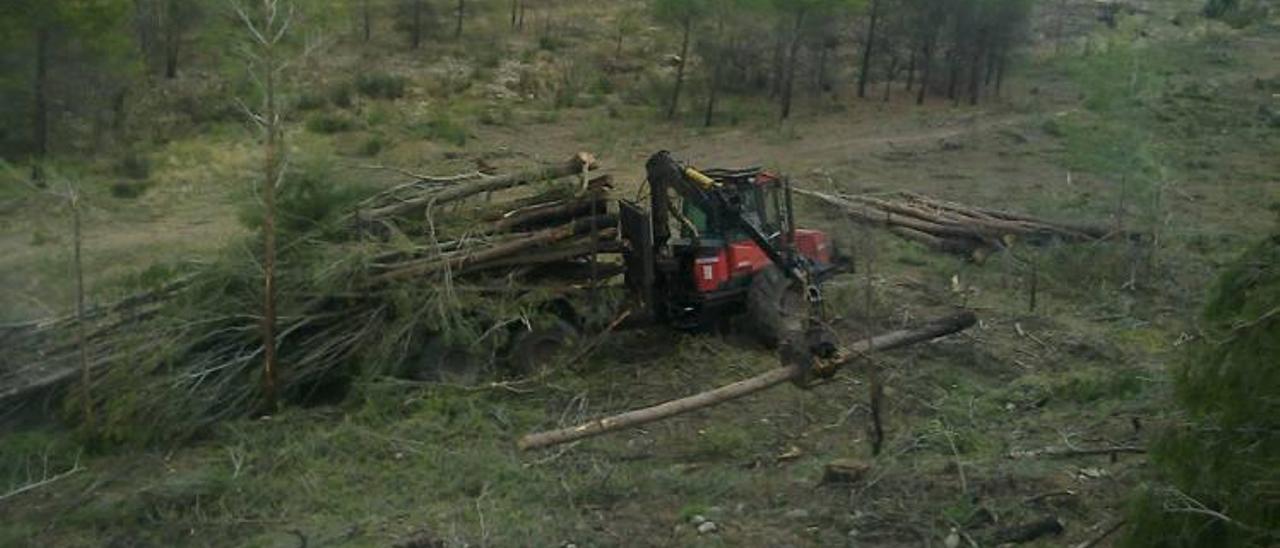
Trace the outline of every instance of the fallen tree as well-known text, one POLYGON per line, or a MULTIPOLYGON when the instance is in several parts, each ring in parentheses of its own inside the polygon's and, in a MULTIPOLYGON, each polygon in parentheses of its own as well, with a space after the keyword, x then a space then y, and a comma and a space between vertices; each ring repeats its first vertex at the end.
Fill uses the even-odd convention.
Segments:
MULTIPOLYGON (((743 397, 785 383, 802 379, 807 373, 805 365, 793 364, 705 392, 613 416, 596 419, 580 425, 526 435, 517 442, 521 450, 545 448, 661 420, 743 397)), ((890 350, 934 339, 959 332, 977 323, 973 312, 966 311, 934 320, 917 328, 895 331, 853 343, 830 359, 833 367, 841 367, 858 357, 870 352, 890 350)))

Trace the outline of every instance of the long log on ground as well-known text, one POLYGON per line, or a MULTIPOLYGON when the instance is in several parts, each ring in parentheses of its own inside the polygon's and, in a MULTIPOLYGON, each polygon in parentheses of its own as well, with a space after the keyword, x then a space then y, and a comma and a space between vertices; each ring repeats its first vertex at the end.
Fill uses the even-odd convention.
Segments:
POLYGON ((1072 222, 1044 220, 1025 214, 989 208, 975 207, 941 200, 910 192, 903 191, 898 194, 912 202, 919 203, 969 216, 979 216, 1008 221, 1034 223, 1067 232, 1077 233, 1095 239, 1105 239, 1119 236, 1130 238, 1135 236, 1130 234, 1116 234, 1115 230, 1106 226, 1072 222))
POLYGON ((881 210, 834 195, 805 189, 793 188, 794 192, 821 200, 840 209, 853 220, 870 225, 890 227, 900 226, 927 233, 940 237, 969 238, 981 237, 978 232, 970 228, 960 227, 928 221, 914 217, 881 210))
POLYGON ((522 252, 556 243, 588 232, 594 227, 611 227, 616 225, 617 219, 612 215, 602 215, 595 218, 580 219, 570 224, 533 233, 526 237, 470 253, 461 253, 453 256, 429 259, 395 266, 390 270, 373 278, 374 283, 381 283, 431 274, 445 269, 459 271, 471 264, 476 264, 516 255, 522 252))
POLYGON ((929 222, 971 231, 975 237, 994 239, 1003 239, 1010 235, 1038 237, 1056 237, 1076 241, 1085 241, 1097 239, 1089 234, 1038 220, 1014 220, 992 217, 977 211, 965 211, 956 209, 939 207, 930 203, 913 201, 906 203, 893 202, 869 196, 850 196, 849 200, 870 205, 882 210, 912 217, 929 222))
POLYGON ((499 176, 450 186, 433 192, 428 192, 408 198, 387 206, 373 208, 359 212, 360 219, 366 222, 392 217, 405 216, 432 205, 440 205, 464 199, 471 196, 533 183, 581 174, 585 169, 589 171, 597 167, 590 154, 580 153, 569 161, 558 165, 545 166, 503 176, 499 176))
MULTIPOLYGON (((570 442, 622 429, 646 424, 740 398, 802 377, 806 373, 802 366, 793 365, 772 370, 757 376, 684 398, 608 417, 593 420, 577 426, 526 435, 518 441, 518 447, 522 450, 538 449, 570 442)), ((949 335, 963 330, 975 324, 977 319, 972 312, 966 311, 935 320, 917 328, 891 332, 852 344, 841 353, 843 357, 838 366, 869 352, 889 350, 949 335)))

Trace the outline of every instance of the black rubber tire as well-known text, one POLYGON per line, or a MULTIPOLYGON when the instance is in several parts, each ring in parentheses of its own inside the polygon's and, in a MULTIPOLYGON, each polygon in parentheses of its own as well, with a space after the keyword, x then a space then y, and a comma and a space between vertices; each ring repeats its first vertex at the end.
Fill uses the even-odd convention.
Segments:
POLYGON ((784 275, 778 267, 771 265, 760 272, 754 277, 748 293, 747 306, 748 324, 753 333, 768 346, 777 347, 789 341, 796 342, 803 340, 808 310, 808 305, 801 289, 784 275))
POLYGON ((573 325, 563 320, 557 320, 552 324, 531 330, 523 329, 514 336, 507 359, 508 366, 515 375, 520 376, 530 375, 552 364, 557 357, 577 343, 580 334, 573 325))

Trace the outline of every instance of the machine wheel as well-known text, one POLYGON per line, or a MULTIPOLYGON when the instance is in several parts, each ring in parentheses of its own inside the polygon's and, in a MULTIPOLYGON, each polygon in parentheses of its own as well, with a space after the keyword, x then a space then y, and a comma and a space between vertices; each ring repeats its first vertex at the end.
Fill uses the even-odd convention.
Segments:
POLYGON ((549 365, 567 349, 573 346, 579 337, 579 332, 574 326, 563 320, 557 319, 553 324, 531 330, 523 329, 515 335, 508 358, 508 364, 513 373, 520 376, 529 375, 549 365))
POLYGON ((806 321, 808 314, 808 304, 800 288, 785 276, 779 268, 771 265, 758 273, 753 279, 748 293, 747 306, 747 315, 751 330, 768 346, 777 347, 787 343, 799 343, 804 339, 806 321))

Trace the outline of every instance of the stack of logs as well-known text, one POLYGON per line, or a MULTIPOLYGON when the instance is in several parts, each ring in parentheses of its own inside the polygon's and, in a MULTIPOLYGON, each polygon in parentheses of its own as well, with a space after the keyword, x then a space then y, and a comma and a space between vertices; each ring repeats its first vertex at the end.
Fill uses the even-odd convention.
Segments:
POLYGON ((815 198, 838 209, 852 220, 867 225, 884 227, 898 236, 924 245, 937 251, 960 255, 980 262, 993 252, 1008 248, 1020 241, 1035 245, 1043 245, 1050 242, 1087 242, 1121 238, 1134 239, 1136 235, 1105 226, 1080 223, 1049 221, 1024 214, 943 201, 908 192, 900 192, 887 198, 867 196, 831 194, 796 188, 797 193, 815 198))
POLYGON ((498 177, 471 175, 464 178, 424 179, 383 192, 366 201, 355 216, 363 227, 394 226, 407 219, 424 219, 429 225, 429 243, 408 252, 395 252, 379 257, 373 266, 372 283, 379 284, 441 274, 453 275, 554 265, 604 253, 620 252, 616 216, 609 212, 608 193, 611 182, 609 176, 589 177, 598 166, 590 155, 581 153, 566 163, 536 168, 498 177), (516 187, 577 176, 581 187, 569 195, 540 195, 504 203, 478 214, 478 222, 471 222, 464 234, 442 241, 438 240, 432 224, 448 206, 470 197, 516 187))

